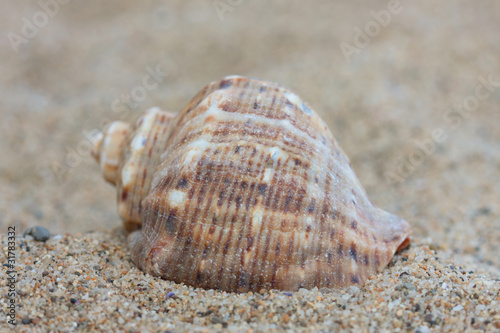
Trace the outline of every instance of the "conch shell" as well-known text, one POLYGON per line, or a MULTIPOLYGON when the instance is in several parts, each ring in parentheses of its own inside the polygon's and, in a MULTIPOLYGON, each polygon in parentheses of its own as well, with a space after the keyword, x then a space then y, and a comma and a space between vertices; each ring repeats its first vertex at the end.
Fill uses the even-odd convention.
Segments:
POLYGON ((269 289, 294 290, 302 288, 360 285, 371 275, 382 270, 389 262, 396 251, 407 246, 410 241, 410 228, 406 221, 372 205, 354 173, 348 159, 321 118, 294 93, 274 83, 237 76, 231 76, 208 85, 194 97, 188 106, 178 114, 154 108, 149 110, 132 126, 122 122, 113 122, 104 135, 95 142, 95 154, 106 180, 116 185, 118 192, 118 209, 127 230, 134 231, 128 236, 132 260, 144 272, 170 280, 198 287, 242 292, 269 289))

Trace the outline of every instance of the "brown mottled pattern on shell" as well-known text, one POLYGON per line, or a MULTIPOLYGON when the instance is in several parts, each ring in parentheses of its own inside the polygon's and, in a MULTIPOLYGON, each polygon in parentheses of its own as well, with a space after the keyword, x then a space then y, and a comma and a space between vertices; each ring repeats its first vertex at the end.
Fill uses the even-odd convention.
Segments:
POLYGON ((362 283, 366 278, 385 267, 398 247, 409 236, 409 227, 405 221, 372 206, 352 170, 348 160, 321 119, 291 92, 274 84, 240 77, 230 77, 205 87, 176 118, 160 161, 146 162, 157 166, 149 193, 142 204, 142 230, 133 234, 130 239, 133 260, 144 271, 171 280, 201 287, 235 291, 258 290, 262 288, 293 290, 299 288, 343 286, 362 283))
POLYGON ((141 224, 142 201, 148 194, 155 171, 160 161, 161 154, 165 151, 172 120, 175 116, 175 114, 155 108, 148 111, 142 116, 137 121, 122 154, 120 163, 121 175, 117 184, 118 194, 118 210, 125 223, 125 227, 130 231, 140 228, 141 224), (133 148, 134 142, 139 135, 139 131, 147 135, 144 139, 140 149, 133 148), (130 162, 129 174, 128 176, 131 180, 124 184, 123 180, 125 177, 124 173, 130 162))

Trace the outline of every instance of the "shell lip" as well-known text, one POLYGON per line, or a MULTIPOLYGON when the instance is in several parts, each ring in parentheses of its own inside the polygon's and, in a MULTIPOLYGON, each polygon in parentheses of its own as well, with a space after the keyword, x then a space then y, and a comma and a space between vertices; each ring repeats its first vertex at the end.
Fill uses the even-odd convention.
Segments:
POLYGON ((409 247, 411 243, 411 235, 408 235, 398 247, 396 250, 396 252, 397 252, 401 251, 409 247))

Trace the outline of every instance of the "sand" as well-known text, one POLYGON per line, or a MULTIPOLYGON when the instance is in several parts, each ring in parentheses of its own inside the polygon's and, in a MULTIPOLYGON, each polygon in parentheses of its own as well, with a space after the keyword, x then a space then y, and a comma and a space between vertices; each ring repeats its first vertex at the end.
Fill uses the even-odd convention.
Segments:
POLYGON ((321 331, 409 331, 422 333, 431 331, 500 330, 500 295, 498 291, 500 279, 494 280, 462 266, 457 266, 426 240, 418 241, 408 250, 397 256, 384 272, 372 277, 362 288, 354 287, 336 290, 318 289, 287 292, 272 290, 241 294, 199 289, 177 284, 144 274, 134 266, 124 245, 125 237, 116 229, 113 233, 94 232, 54 237, 46 243, 35 242, 29 236, 20 243, 20 260, 18 264, 24 268, 17 286, 19 293, 18 302, 23 306, 17 313, 20 322, 19 331, 101 331, 154 332, 159 331, 182 332, 207 332, 211 331, 248 332, 291 330, 316 332, 321 331))
POLYGON ((74 331, 182 332, 187 331, 361 331, 444 332, 467 331, 500 331, 500 83, 500 5, 492 2, 401 1, 398 7, 386 1, 354 2, 227 1, 155 2, 114 1, 61 2, 50 10, 38 3, 5 3, 1 12, 0 73, 0 232, 3 251, 0 257, 1 329, 25 332, 74 331), (410 221, 414 238, 410 248, 396 255, 390 265, 360 288, 283 292, 275 290, 241 294, 195 289, 142 274, 131 261, 116 209, 115 188, 105 183, 89 152, 88 137, 112 119, 134 120, 141 111, 156 105, 175 111, 180 109, 206 84, 234 73, 278 82, 298 93, 322 116, 347 155, 373 203, 410 221), (9 301, 8 226, 15 227, 16 327, 7 323, 9 301), (51 238, 43 243, 23 234, 27 228, 39 225, 51 231, 51 238))

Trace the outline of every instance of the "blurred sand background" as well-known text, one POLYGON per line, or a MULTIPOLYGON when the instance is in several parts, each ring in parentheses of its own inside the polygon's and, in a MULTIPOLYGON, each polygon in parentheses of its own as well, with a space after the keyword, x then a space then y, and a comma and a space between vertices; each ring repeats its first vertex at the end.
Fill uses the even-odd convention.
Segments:
MULTIPOLYGON (((178 112, 205 84, 233 73, 277 82, 293 90, 323 117, 351 161, 355 171, 373 203, 408 220, 412 227, 416 246, 426 246, 455 263, 484 276, 498 295, 500 272, 500 16, 500 4, 492 1, 402 1, 393 8, 388 1, 202 1, 73 1, 48 10, 35 1, 22 3, 2 0, 0 15, 0 95, 0 234, 6 234, 8 226, 15 225, 19 235, 29 226, 40 225, 71 240, 95 229, 119 244, 124 239, 117 227, 121 224, 116 209, 115 189, 104 181, 88 150, 87 132, 99 130, 105 121, 119 119, 132 121, 144 110, 154 105, 178 112), (153 89, 141 89, 144 77, 158 66, 164 74, 153 89), (34 30, 25 27, 28 21, 35 26, 34 30), (356 51, 346 57, 345 48, 356 51), (424 143, 427 154, 418 147, 424 143), (394 13, 382 18, 392 8, 394 13)), ((498 302, 491 307, 491 321, 476 329, 494 329, 494 316, 500 313, 498 302)))

